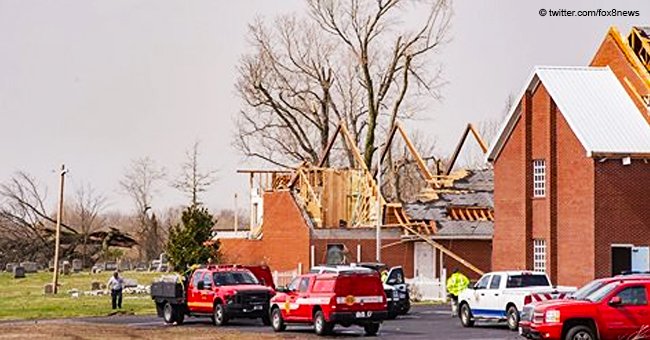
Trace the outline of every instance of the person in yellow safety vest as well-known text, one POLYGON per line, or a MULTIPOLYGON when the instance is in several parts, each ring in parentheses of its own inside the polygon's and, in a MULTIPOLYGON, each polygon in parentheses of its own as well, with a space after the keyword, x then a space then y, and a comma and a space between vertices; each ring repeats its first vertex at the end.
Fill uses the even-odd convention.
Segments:
POLYGON ((452 275, 448 279, 446 283, 446 288, 450 298, 451 299, 452 317, 454 317, 458 315, 457 309, 458 305, 458 298, 459 294, 469 286, 470 281, 466 276, 459 272, 458 268, 454 268, 452 275))
POLYGON ((387 280, 388 278, 388 271, 384 269, 381 273, 381 280, 384 284, 387 280))

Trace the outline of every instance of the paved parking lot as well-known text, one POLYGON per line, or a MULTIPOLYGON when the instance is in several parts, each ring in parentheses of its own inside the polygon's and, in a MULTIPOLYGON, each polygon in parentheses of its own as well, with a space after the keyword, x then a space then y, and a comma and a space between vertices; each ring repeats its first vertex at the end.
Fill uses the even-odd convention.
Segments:
MULTIPOLYGON (((415 306, 410 314, 394 320, 386 321, 382 326, 378 338, 385 339, 500 339, 521 339, 516 332, 511 332, 504 325, 488 324, 479 324, 472 328, 463 328, 458 319, 450 316, 446 307, 438 306, 415 306)), ((181 326, 167 326, 163 324, 162 319, 151 316, 120 316, 118 317, 109 317, 78 319, 81 321, 95 323, 120 324, 130 327, 142 328, 175 327, 202 327, 212 330, 217 330, 208 319, 201 319, 187 318, 185 324, 181 326)), ((226 328, 245 333, 272 333, 272 328, 263 326, 259 320, 234 320, 226 328)), ((275 334, 285 338, 316 338, 310 326, 296 326, 290 325, 286 332, 275 334)), ((344 328, 337 325, 333 338, 340 338, 363 337, 363 330, 358 327, 344 328)))

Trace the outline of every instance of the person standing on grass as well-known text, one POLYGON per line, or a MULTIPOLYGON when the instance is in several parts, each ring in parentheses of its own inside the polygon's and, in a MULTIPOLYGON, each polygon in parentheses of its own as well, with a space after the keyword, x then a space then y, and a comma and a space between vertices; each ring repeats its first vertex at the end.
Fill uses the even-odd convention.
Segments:
POLYGON ((119 275, 118 271, 115 271, 113 275, 109 280, 106 286, 111 290, 112 308, 113 309, 119 308, 120 310, 122 307, 122 292, 124 283, 122 278, 119 275))

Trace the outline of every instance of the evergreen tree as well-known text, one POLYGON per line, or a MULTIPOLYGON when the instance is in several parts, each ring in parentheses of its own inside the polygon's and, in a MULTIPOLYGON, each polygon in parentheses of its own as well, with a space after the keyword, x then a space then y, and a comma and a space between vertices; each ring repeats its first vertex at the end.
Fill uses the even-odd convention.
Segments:
POLYGON ((183 271, 190 266, 194 264, 205 264, 210 258, 214 263, 218 263, 220 258, 218 241, 210 245, 204 245, 205 242, 210 240, 211 236, 211 230, 214 224, 213 216, 209 213, 207 209, 198 205, 191 205, 182 212, 181 222, 170 229, 166 250, 170 262, 177 271, 183 271))

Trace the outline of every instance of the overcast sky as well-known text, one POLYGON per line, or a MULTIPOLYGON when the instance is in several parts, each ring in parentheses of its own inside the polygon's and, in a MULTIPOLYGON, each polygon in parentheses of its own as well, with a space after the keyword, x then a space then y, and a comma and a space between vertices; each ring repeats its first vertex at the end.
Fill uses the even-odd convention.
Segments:
MULTIPOLYGON (((66 189, 69 193, 82 183, 89 182, 108 197, 111 209, 129 209, 130 201, 118 192, 118 182, 131 159, 148 155, 167 169, 170 175, 176 175, 186 149, 197 139, 202 140, 203 166, 219 169, 219 180, 203 198, 211 209, 231 207, 235 191, 246 196, 247 178, 234 172, 250 166, 232 147, 233 119, 242 105, 234 90, 237 59, 247 50, 246 25, 257 16, 271 18, 276 15, 304 10, 304 2, 297 0, 186 1, 154 0, 147 1, 95 0, 60 1, 0 0, 0 181, 6 181, 15 171, 24 170, 36 177, 49 191, 49 198, 53 200, 58 177, 55 170, 64 162, 70 170, 66 189)), ((587 65, 610 25, 616 25, 626 35, 632 25, 650 24, 650 1, 562 1, 498 1, 456 0, 450 35, 453 39, 442 54, 434 57, 442 63, 447 86, 441 91, 445 99, 424 112, 418 125, 426 134, 437 138, 440 153, 451 152, 465 124, 501 116, 508 94, 517 95, 534 65, 587 65), (540 17, 540 8, 581 10, 604 9, 639 10, 641 17, 540 17)), ((164 184, 153 202, 157 210, 188 201, 181 195, 164 184)))

